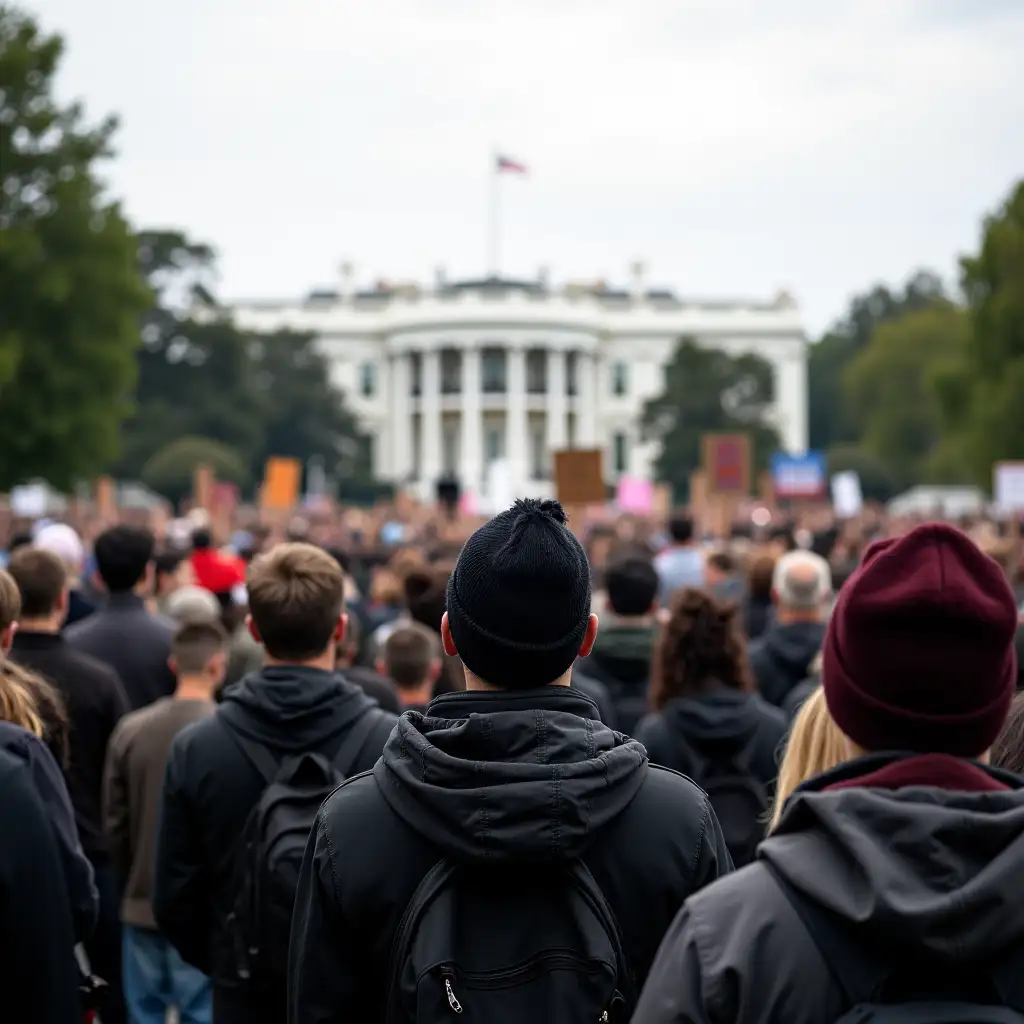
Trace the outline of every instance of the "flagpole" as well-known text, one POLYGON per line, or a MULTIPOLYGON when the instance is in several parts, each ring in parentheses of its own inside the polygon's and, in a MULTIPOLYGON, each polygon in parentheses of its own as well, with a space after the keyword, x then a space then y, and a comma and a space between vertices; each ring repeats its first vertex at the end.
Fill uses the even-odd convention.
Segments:
POLYGON ((500 276, 499 262, 500 258, 500 181, 501 176, 498 170, 498 157, 496 151, 492 151, 490 163, 490 185, 488 223, 488 250, 487 254, 488 264, 488 275, 495 277, 500 276))

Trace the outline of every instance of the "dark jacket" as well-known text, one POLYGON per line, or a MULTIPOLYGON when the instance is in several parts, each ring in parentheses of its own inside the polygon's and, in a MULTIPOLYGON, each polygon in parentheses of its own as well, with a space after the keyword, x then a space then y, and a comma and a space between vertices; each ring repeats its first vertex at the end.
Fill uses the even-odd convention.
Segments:
POLYGON ((757 598, 747 595, 743 601, 743 618, 744 630, 749 641, 757 640, 769 629, 772 619, 772 604, 770 598, 757 598))
POLYGON ((601 682, 580 672, 579 669, 574 669, 571 679, 571 686, 592 700, 597 707, 599 720, 610 728, 618 730, 618 718, 612 698, 607 687, 601 682))
POLYGON ((941 755, 914 756, 891 754, 858 759, 805 783, 788 801, 779 828, 760 848, 758 861, 687 901, 663 944, 632 1024, 819 1024, 835 1020, 849 1008, 817 945, 772 875, 772 870, 814 906, 831 910, 841 930, 829 953, 841 957, 841 943, 851 942, 856 953, 841 960, 847 967, 864 953, 875 957, 879 976, 906 961, 910 951, 933 959, 926 965, 929 981, 950 977, 950 969, 979 967, 999 972, 1004 999, 1024 1011, 1024 919, 1019 903, 1024 881, 1024 780, 1008 773, 941 755), (999 961, 1015 949, 1008 964, 999 961))
POLYGON ((810 698, 821 683, 820 675, 814 675, 793 687, 783 700, 781 708, 787 719, 791 722, 799 712, 805 702, 810 698))
POLYGON ((825 631, 825 624, 821 622, 797 622, 785 625, 773 625, 750 649, 750 661, 762 698, 779 707, 788 692, 810 675, 810 666, 821 649, 825 631))
POLYGON ((73 589, 69 593, 68 609, 64 624, 65 629, 79 622, 93 614, 96 609, 96 605, 84 595, 81 590, 73 589))
POLYGON ((341 674, 351 683, 358 686, 383 709, 398 715, 402 710, 394 684, 388 679, 380 675, 370 668, 363 666, 354 666, 341 670, 341 674))
MULTIPOLYGON (((18 726, 5 721, 0 723, 0 749, 26 767, 29 778, 52 826, 56 848, 60 858, 76 941, 83 941, 91 935, 97 919, 99 899, 92 866, 83 851, 76 828, 71 799, 59 766, 42 740, 18 726)), ((0 823, 0 831, 9 826, 0 823)))
POLYGON ((595 680, 603 684, 610 694, 615 711, 614 727, 631 736, 638 722, 648 709, 648 691, 650 679, 652 654, 656 633, 654 626, 623 626, 614 624, 601 630, 589 657, 579 660, 574 671, 574 678, 581 676, 595 680))
POLYGON ((93 860, 106 859, 107 849, 101 811, 104 766, 108 744, 117 722, 128 710, 127 698, 115 671, 102 662, 75 649, 60 635, 22 631, 16 634, 11 656, 14 660, 38 673, 55 686, 64 698, 69 720, 69 763, 65 775, 75 814, 79 836, 85 853, 93 860))
POLYGON ((110 666, 117 672, 132 709, 138 709, 174 692, 175 680, 168 664, 174 628, 170 622, 148 612, 142 599, 134 594, 111 594, 105 606, 66 631, 67 641, 77 650, 96 658, 110 666))
POLYGON ((0 1015, 5 1020, 31 1022, 35 1024, 77 1024, 82 1018, 78 993, 79 975, 74 953, 75 937, 62 868, 50 820, 33 786, 29 767, 0 750, 0 951, 0 1015))
POLYGON ((233 977, 225 922, 236 897, 234 875, 239 855, 238 840, 248 816, 264 789, 263 779, 244 754, 229 730, 235 729, 280 757, 310 751, 332 755, 353 728, 366 729, 366 738, 352 766, 350 775, 371 769, 398 718, 379 710, 373 701, 339 675, 307 667, 267 667, 227 689, 217 713, 179 732, 172 745, 165 781, 154 878, 153 908, 158 925, 185 960, 211 976, 214 989, 214 1015, 219 1024, 235 1021, 250 1024, 277 1018, 261 1016, 262 1007, 252 1005, 233 977))
POLYGON ((635 737, 646 747, 651 762, 687 773, 687 749, 708 760, 722 760, 741 755, 753 775, 771 796, 778 772, 778 752, 787 732, 787 721, 784 715, 755 694, 745 694, 732 689, 721 687, 696 696, 675 698, 667 702, 662 712, 649 715, 639 725, 635 737))
POLYGON ((471 862, 530 862, 539 868, 581 856, 614 910, 639 988, 667 925, 685 897, 731 868, 717 822, 703 793, 687 779, 649 765, 641 745, 597 723, 594 703, 569 688, 549 687, 519 692, 468 692, 435 698, 427 716, 404 714, 372 773, 349 781, 326 801, 319 814, 315 841, 308 845, 293 917, 288 1011, 292 1022, 351 1020, 370 1024, 383 1018, 391 945, 401 916, 425 873, 442 857, 471 862))

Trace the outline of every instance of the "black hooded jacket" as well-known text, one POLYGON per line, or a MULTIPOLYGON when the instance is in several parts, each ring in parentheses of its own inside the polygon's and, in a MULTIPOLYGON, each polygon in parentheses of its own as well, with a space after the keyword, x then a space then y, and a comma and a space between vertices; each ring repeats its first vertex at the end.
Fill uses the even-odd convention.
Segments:
MULTIPOLYGON (((1012 774, 940 755, 914 756, 891 754, 858 759, 805 783, 788 801, 779 827, 759 848, 759 860, 687 901, 661 947, 632 1024, 818 1024, 836 1020, 850 1007, 818 946, 773 877, 772 871, 813 906, 832 913, 839 931, 836 942, 851 942, 853 951, 840 961, 847 968, 868 955, 868 969, 880 977, 909 961, 911 954, 925 957, 928 982, 974 967, 994 974, 1004 1002, 1024 1011, 1024 917, 1019 906, 1024 880, 1024 780, 1012 774), (916 765, 926 766, 915 779, 916 765)), ((842 958, 841 946, 832 944, 829 954, 842 958)))
POLYGON ((652 763, 684 772, 688 769, 687 752, 692 751, 702 758, 723 761, 739 757, 754 776, 771 795, 778 772, 778 752, 787 732, 787 722, 784 715, 755 694, 747 694, 722 686, 696 696, 675 698, 667 702, 662 712, 649 715, 642 720, 635 735, 644 746, 652 763))
POLYGON ((403 913, 421 880, 442 856, 462 862, 535 863, 538 870, 580 856, 598 883, 617 918, 632 971, 641 985, 666 926, 688 895, 731 868, 717 822, 704 795, 689 780, 650 765, 641 746, 599 723, 594 702, 571 688, 547 687, 536 691, 452 693, 433 700, 426 717, 407 712, 399 722, 373 772, 344 784, 320 810, 315 838, 307 848, 293 919, 290 962, 289 1014, 291 1022, 380 1021, 385 1006, 392 941, 403 913))
POLYGON ((823 622, 797 622, 784 625, 772 625, 750 649, 750 661, 760 693, 765 700, 779 707, 790 690, 809 676, 812 663, 821 649, 826 627, 823 622))
POLYGON ((234 729, 281 757, 308 751, 331 755, 353 728, 367 730, 365 739, 348 775, 368 771, 377 759, 398 717, 380 710, 361 690, 338 675, 304 666, 266 667, 228 688, 216 714, 185 728, 174 740, 167 766, 155 866, 153 906, 158 925, 186 961, 213 977, 215 1016, 219 1024, 260 1022, 260 1007, 252 1007, 229 973, 230 958, 225 922, 236 897, 235 882, 239 836, 264 787, 264 781, 227 730, 234 729))

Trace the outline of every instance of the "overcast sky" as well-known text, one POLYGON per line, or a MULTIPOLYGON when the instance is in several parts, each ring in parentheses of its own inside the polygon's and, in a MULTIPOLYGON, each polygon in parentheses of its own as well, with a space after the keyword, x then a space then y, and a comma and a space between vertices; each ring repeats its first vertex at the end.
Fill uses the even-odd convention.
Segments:
POLYGON ((770 296, 782 285, 796 293, 813 333, 841 313, 850 295, 877 280, 897 282, 921 264, 952 277, 957 255, 977 244, 980 220, 1024 173, 1024 2, 1013 0, 278 0, 26 0, 47 28, 65 33, 69 49, 59 84, 63 95, 81 97, 93 116, 117 111, 123 122, 109 179, 137 226, 179 226, 218 249, 223 297, 287 297, 335 283, 341 261, 350 259, 362 280, 430 279, 439 265, 453 278, 485 270, 488 173, 494 147, 528 164, 529 177, 503 179, 502 271, 531 276, 546 265, 556 280, 598 277, 624 282, 630 260, 646 261, 652 283, 692 296, 770 296))

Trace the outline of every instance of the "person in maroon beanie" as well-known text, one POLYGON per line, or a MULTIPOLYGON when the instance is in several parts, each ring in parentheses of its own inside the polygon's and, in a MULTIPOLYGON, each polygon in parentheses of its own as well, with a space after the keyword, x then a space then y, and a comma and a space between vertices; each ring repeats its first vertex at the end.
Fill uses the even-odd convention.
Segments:
POLYGON ((849 761, 801 786, 787 801, 780 825, 759 848, 757 861, 688 898, 664 940, 632 1024, 757 1024, 829 1024, 860 1004, 941 1003, 915 1015, 902 1020, 1009 1021, 1007 1006, 1024 1015, 1024 778, 989 766, 989 752, 1007 717, 1018 673, 1013 641, 1019 615, 1001 568, 960 531, 934 523, 874 545, 840 593, 823 648, 823 686, 830 713, 846 738, 849 761))

